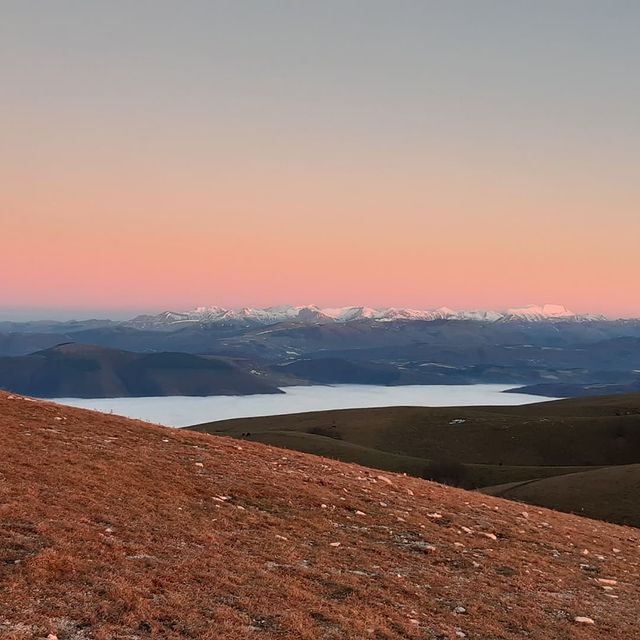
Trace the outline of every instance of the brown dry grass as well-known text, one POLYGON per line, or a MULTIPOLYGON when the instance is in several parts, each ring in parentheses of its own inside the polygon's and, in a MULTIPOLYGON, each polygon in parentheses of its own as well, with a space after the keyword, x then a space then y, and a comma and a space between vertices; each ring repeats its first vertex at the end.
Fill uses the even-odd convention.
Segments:
POLYGON ((538 509, 409 478, 257 444, 177 430, 0 394, 0 637, 19 640, 56 634, 60 640, 133 638, 202 639, 270 638, 329 639, 453 639, 465 636, 471 640, 637 638, 640 609, 640 531, 538 509), (593 617, 593 626, 574 622, 575 615, 593 617), (617 580, 611 590, 605 590, 597 578, 617 580))

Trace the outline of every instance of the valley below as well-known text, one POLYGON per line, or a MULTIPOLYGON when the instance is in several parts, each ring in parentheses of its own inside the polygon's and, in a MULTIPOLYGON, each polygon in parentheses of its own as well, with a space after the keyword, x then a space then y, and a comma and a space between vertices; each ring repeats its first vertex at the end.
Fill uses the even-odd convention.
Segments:
POLYGON ((240 395, 122 397, 106 398, 52 398, 56 403, 119 415, 173 427, 182 427, 197 423, 238 418, 279 415, 303 412, 380 407, 409 406, 424 406, 519 405, 543 400, 539 396, 506 393, 514 387, 499 384, 383 386, 379 385, 338 384, 334 385, 311 385, 282 387, 279 393, 240 395))

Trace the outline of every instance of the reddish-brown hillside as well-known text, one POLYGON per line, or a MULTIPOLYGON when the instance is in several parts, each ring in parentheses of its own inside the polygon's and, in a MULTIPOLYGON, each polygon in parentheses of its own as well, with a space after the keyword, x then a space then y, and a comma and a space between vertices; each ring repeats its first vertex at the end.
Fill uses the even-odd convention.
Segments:
POLYGON ((0 393, 0 637, 12 640, 49 637, 61 640, 169 638, 212 640, 245 638, 354 639, 442 639, 497 640, 628 639, 640 637, 640 531, 602 523, 264 445, 155 426, 0 393))

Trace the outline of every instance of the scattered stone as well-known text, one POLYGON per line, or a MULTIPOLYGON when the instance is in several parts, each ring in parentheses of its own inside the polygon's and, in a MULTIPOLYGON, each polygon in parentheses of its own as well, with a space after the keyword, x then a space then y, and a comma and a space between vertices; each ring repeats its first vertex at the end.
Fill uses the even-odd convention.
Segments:
POLYGON ((454 609, 454 613, 459 614, 466 614, 467 612, 467 611, 464 607, 460 606, 459 606, 454 609))
POLYGON ((331 542, 329 546, 333 547, 337 547, 341 546, 341 543, 339 542, 331 542))
POLYGON ((157 557, 152 555, 144 554, 138 554, 134 555, 131 555, 125 556, 127 560, 157 560, 157 557))
POLYGON ((200 468, 204 467, 204 464, 200 462, 196 462, 195 465, 196 467, 200 467, 200 468))
POLYGON ((478 534, 486 537, 492 540, 497 541, 497 537, 495 534, 487 532, 478 532, 478 534))
POLYGON ((383 475, 376 475, 377 479, 388 484, 393 486, 393 484, 392 480, 387 477, 383 475))
POLYGON ((580 563, 580 568, 584 571, 588 573, 596 574, 599 573, 600 569, 596 566, 584 563, 580 563))
POLYGON ((600 584, 612 586, 617 585, 617 581, 616 579, 598 578, 597 580, 600 584))
POLYGON ((575 622, 580 624, 584 624, 591 625, 595 624, 594 620, 592 618, 584 616, 577 616, 573 618, 575 622))

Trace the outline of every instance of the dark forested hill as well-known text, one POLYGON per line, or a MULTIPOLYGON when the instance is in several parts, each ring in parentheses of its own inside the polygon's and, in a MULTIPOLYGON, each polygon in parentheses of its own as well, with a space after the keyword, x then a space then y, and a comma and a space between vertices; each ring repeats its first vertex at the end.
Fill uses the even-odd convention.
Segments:
POLYGON ((25 356, 0 358, 0 389, 42 397, 107 397, 193 395, 241 395, 257 393, 280 393, 278 389, 239 367, 227 359, 168 352, 144 354, 70 343, 61 345, 25 356))

